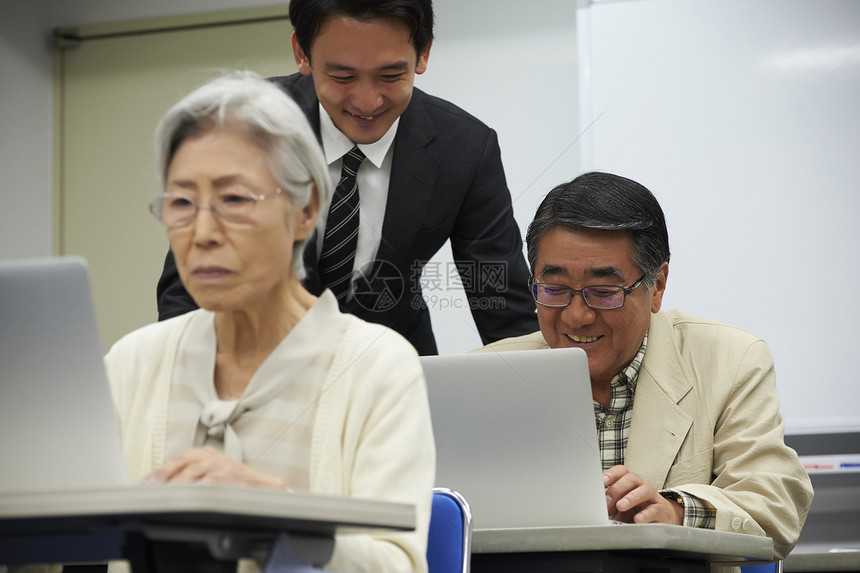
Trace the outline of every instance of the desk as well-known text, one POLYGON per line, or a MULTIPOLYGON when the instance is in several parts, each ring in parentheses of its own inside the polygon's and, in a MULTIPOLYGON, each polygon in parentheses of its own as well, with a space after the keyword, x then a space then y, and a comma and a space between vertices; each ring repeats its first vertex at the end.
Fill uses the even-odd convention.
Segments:
POLYGON ((860 572, 860 548, 852 551, 830 551, 824 549, 796 547, 784 561, 784 572, 791 573, 833 572, 837 571, 846 572, 860 572))
POLYGON ((571 573, 601 571, 635 572, 639 571, 708 572, 711 564, 737 565, 750 559, 769 561, 773 554, 773 544, 769 538, 661 524, 614 525, 515 529, 475 530, 472 542, 472 573, 519 571, 550 573, 571 573))
POLYGON ((412 505, 295 493, 238 486, 195 484, 191 485, 127 486, 36 492, 0 493, 0 563, 105 561, 115 559, 129 559, 135 571, 195 570, 176 566, 177 555, 188 551, 188 560, 194 562, 206 558, 226 564, 242 557, 266 560, 276 539, 290 545, 290 550, 305 563, 318 565, 328 561, 334 546, 334 535, 366 532, 371 529, 413 530, 416 522, 412 505))

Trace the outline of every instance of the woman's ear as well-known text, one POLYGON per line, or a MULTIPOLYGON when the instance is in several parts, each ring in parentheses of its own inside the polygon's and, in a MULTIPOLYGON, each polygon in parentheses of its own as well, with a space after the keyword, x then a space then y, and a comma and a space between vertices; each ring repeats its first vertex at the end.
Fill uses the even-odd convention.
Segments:
POLYGON ((295 229, 295 240, 303 240, 309 237, 313 233, 319 213, 319 195, 316 183, 311 181, 311 189, 310 196, 307 203, 298 214, 295 229))

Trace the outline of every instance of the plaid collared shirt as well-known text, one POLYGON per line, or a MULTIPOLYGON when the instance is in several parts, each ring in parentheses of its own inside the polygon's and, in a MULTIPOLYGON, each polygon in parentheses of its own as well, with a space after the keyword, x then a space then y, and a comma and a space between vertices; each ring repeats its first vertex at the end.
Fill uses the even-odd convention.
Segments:
MULTIPOLYGON (((635 392, 639 374, 646 351, 648 337, 646 333, 639 350, 630 364, 611 380, 611 395, 608 408, 604 408, 597 401, 593 403, 596 421, 601 459, 604 470, 624 463, 629 432, 633 411, 635 392)), ((707 502, 678 490, 668 489, 659 491, 663 495, 674 499, 680 496, 683 501, 685 514, 683 525, 697 528, 714 529, 716 514, 715 508, 707 502)))

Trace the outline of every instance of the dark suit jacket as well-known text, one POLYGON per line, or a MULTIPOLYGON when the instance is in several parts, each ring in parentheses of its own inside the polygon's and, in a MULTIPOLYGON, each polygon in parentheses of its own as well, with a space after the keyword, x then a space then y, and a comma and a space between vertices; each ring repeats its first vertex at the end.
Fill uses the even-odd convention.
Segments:
MULTIPOLYGON (((435 354, 437 350, 426 300, 448 299, 444 280, 437 290, 423 294, 419 280, 423 266, 449 239, 475 323, 484 343, 537 331, 535 305, 527 288, 529 273, 522 252, 522 240, 513 212, 495 132, 470 114, 448 102, 414 89, 411 102, 401 117, 396 136, 391 176, 380 245, 373 268, 364 269, 354 300, 341 308, 363 319, 391 327, 410 341, 421 354, 435 354)), ((197 307, 179 280, 172 254, 168 254, 158 288, 159 319, 167 319, 197 307)), ((319 137, 320 111, 311 76, 294 75, 271 78, 298 102, 319 137)), ((312 294, 322 292, 317 264, 316 241, 312 238, 304 256, 308 275, 303 284, 312 294)), ((449 269, 439 269, 444 279, 449 269)))

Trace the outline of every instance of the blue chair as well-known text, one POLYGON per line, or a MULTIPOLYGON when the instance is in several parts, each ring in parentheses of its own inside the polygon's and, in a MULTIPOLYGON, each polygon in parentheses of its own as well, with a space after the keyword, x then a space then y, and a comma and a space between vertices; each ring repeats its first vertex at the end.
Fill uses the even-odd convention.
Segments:
POLYGON ((741 573, 782 573, 783 571, 782 561, 774 561, 774 562, 765 564, 741 566, 741 573))
POLYGON ((471 511, 467 502, 460 493, 444 488, 434 488, 427 551, 428 573, 468 573, 470 569, 472 525, 471 511))

